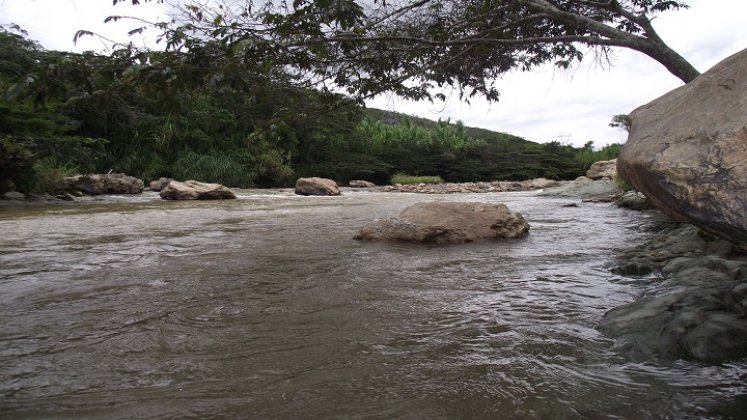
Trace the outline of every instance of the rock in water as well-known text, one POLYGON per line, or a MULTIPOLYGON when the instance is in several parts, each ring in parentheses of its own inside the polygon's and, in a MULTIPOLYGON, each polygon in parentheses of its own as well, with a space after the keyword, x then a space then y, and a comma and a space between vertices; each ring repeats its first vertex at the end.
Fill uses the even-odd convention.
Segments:
POLYGON ((149 184, 149 188, 154 191, 159 192, 163 190, 169 183, 173 181, 173 178, 161 177, 158 179, 150 182, 149 184))
POLYGON ((68 177, 63 180, 62 190, 78 190, 90 195, 111 194, 141 194, 144 188, 144 183, 140 179, 120 173, 113 173, 109 174, 101 174, 79 175, 72 177, 68 177))
POLYGON ((586 177, 592 180, 598 180, 604 178, 608 178, 613 179, 617 174, 617 166, 616 159, 605 161, 598 161, 593 163, 590 167, 586 174, 586 177))
POLYGON ((747 244, 747 49, 721 62, 693 81, 637 109, 630 114, 632 124, 629 137, 618 158, 618 171, 630 184, 643 193, 674 220, 686 220, 713 234, 743 246, 747 244))
POLYGON ((161 198, 169 200, 207 200, 230 199, 237 199, 236 195, 228 188, 220 184, 206 183, 191 180, 185 182, 171 181, 160 193, 161 198))
POLYGON ((350 187, 355 188, 373 188, 377 186, 373 183, 368 181, 362 180, 350 180, 349 183, 350 187))
POLYGON ((362 228, 353 239, 359 240, 400 242, 432 243, 437 244, 470 242, 482 239, 520 238, 529 231, 529 225, 519 213, 512 212, 503 204, 495 204, 468 202, 426 202, 413 204, 401 212, 398 218, 376 221, 362 228))
POLYGON ((334 180, 316 177, 312 177, 310 178, 299 178, 296 183, 295 188, 295 194, 307 196, 334 196, 341 195, 337 184, 334 180))

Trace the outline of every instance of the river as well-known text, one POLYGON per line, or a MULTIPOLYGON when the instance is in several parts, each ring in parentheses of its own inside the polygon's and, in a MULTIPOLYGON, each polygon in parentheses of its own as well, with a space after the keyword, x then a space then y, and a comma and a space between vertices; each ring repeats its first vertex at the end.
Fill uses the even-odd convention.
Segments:
POLYGON ((608 268, 617 252, 647 239, 654 216, 572 199, 540 197, 535 192, 437 196, 345 190, 341 197, 299 197, 288 191, 239 190, 239 200, 203 202, 161 201, 154 193, 102 202, 0 210, 0 416, 6 418, 239 418, 276 419, 318 418, 355 419, 738 418, 747 406, 747 362, 718 365, 656 360, 632 353, 595 329, 606 311, 640 297, 645 280, 614 276, 608 268), (393 217, 409 204, 433 200, 501 202, 524 215, 532 227, 525 239, 446 246, 362 243, 351 239, 359 227, 377 218, 393 217))

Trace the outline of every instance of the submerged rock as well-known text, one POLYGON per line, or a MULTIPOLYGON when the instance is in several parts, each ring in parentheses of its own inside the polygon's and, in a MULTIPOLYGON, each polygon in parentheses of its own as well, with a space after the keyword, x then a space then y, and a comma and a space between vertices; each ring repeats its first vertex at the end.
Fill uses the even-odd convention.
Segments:
POLYGON ((295 194, 307 196, 335 196, 340 195, 339 187, 335 181, 330 179, 315 177, 308 178, 299 178, 296 183, 295 188, 295 194))
POLYGON ((468 202, 428 202, 411 205, 401 212, 398 218, 378 221, 366 225, 355 235, 354 239, 368 241, 411 242, 432 244, 463 243, 483 239, 520 238, 528 232, 529 226, 525 219, 519 213, 511 212, 504 204, 495 204, 468 202))
POLYGON ((185 182, 171 181, 160 193, 161 198, 169 200, 208 200, 233 199, 237 198, 233 191, 223 185, 212 183, 205 183, 191 180, 185 182))
POLYGON ((632 123, 628 142, 623 146, 618 159, 618 168, 622 176, 638 190, 642 192, 673 219, 690 222, 713 234, 747 247, 747 149, 747 50, 743 50, 718 64, 691 82, 637 109, 629 115, 632 123))

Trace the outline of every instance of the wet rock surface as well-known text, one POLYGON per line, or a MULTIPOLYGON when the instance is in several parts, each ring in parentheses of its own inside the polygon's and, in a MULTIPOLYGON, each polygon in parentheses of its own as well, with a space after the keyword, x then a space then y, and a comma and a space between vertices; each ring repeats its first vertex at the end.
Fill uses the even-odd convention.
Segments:
POLYGON ((656 357, 692 359, 710 362, 718 362, 747 356, 747 256, 729 242, 714 237, 689 224, 670 223, 647 243, 624 252, 612 271, 623 275, 644 277, 649 283, 642 298, 637 301, 614 309, 605 315, 599 328, 606 334, 619 338, 630 348, 656 357))

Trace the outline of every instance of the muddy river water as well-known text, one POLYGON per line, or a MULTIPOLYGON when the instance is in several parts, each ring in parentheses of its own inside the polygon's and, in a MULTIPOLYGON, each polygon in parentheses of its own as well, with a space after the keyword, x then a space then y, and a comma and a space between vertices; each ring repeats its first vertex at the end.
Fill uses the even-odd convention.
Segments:
POLYGON ((608 268, 617 252, 647 239, 653 216, 573 199, 540 197, 535 193, 436 195, 349 191, 338 197, 298 197, 287 191, 242 190, 238 200, 214 202, 167 202, 150 195, 81 204, 0 210, 0 418, 237 418, 282 419, 311 418, 362 419, 737 418, 747 413, 746 362, 718 365, 656 360, 633 354, 595 328, 607 310, 639 298, 644 280, 614 276, 608 268), (532 227, 529 236, 521 240, 448 246, 362 243, 351 240, 358 228, 376 218, 391 217, 413 202, 435 200, 503 202, 526 217, 532 227))

